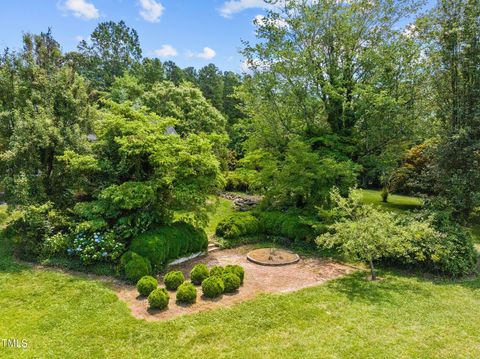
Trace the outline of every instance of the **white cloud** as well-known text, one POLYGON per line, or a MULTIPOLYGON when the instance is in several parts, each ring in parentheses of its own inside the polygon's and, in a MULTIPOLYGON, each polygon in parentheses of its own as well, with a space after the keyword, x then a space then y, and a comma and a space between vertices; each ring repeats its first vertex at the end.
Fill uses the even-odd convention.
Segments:
POLYGON ((168 44, 164 44, 161 48, 154 51, 155 54, 160 57, 173 57, 177 56, 178 53, 176 49, 172 46, 168 44))
POLYGON ((61 7, 65 10, 72 13, 76 17, 88 20, 98 18, 100 15, 99 11, 94 4, 85 0, 66 0, 61 7))
POLYGON ((227 0, 222 6, 219 10, 220 15, 224 17, 228 18, 237 13, 243 11, 247 9, 258 8, 268 8, 272 6, 268 4, 263 0, 227 0))
POLYGON ((197 55, 199 57, 205 59, 211 59, 215 57, 216 56, 216 52, 212 49, 208 47, 204 47, 202 52, 197 55))
POLYGON ((144 20, 154 23, 160 21, 160 18, 163 13, 165 8, 164 7, 161 3, 159 3, 154 0, 139 0, 140 8, 141 6, 140 14, 144 20))
POLYGON ((204 47, 201 53, 195 53, 190 50, 187 50, 185 54, 187 57, 191 58, 195 57, 205 59, 211 59, 215 57, 216 55, 216 51, 208 47, 204 47))

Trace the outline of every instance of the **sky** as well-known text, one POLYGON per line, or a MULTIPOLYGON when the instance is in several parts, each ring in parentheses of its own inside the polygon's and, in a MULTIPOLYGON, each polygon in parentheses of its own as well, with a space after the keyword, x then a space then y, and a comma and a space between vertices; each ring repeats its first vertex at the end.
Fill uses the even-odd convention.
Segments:
POLYGON ((75 50, 80 39, 87 39, 98 23, 105 21, 117 21, 124 20, 128 26, 137 30, 144 56, 149 57, 158 57, 163 61, 172 60, 182 67, 194 66, 198 68, 212 62, 223 70, 241 71, 243 60, 239 52, 242 47, 241 40, 254 41, 255 26, 252 19, 264 13, 264 0, 33 0, 7 1, 3 0, 0 5, 0 50, 5 48, 18 49, 21 45, 23 32, 39 33, 46 30, 50 27, 56 40, 60 43, 64 51, 75 50))

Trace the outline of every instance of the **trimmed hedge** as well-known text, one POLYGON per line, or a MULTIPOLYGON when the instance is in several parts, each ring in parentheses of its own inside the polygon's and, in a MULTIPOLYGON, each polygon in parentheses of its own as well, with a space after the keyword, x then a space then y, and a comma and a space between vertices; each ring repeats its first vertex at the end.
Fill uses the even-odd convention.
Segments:
POLYGON ((133 282, 137 282, 142 277, 150 275, 152 272, 152 268, 149 260, 143 257, 136 253, 132 253, 128 255, 127 259, 124 259, 123 263, 125 263, 123 269, 126 277, 129 281, 133 282))
POLYGON ((133 240, 130 246, 130 250, 135 252, 149 259, 154 268, 158 269, 169 262, 180 257, 194 253, 207 250, 208 244, 208 238, 204 230, 196 228, 190 224, 183 222, 176 222, 171 225, 158 228, 144 233, 133 240))
POLYGON ((258 219, 249 212, 236 212, 219 223, 216 229, 216 235, 217 235, 226 239, 234 239, 244 235, 250 234, 254 234, 259 232, 260 226, 258 219))
POLYGON ((299 240, 304 241, 311 242, 315 239, 316 235, 314 228, 302 220, 301 216, 297 214, 272 211, 266 212, 237 212, 233 214, 219 223, 216 229, 216 234, 228 240, 237 239, 243 236, 247 236, 263 234, 268 235, 284 237, 297 241, 299 240))
POLYGON ((185 282, 179 286, 178 289, 177 293, 176 298, 178 302, 188 304, 192 304, 196 302, 197 295, 197 291, 195 287, 192 283, 185 282))
POLYGON ((224 292, 226 293, 230 293, 234 292, 239 288, 241 284, 240 279, 236 274, 230 272, 226 272, 222 275, 222 279, 224 283, 224 292))
POLYGON ((195 265, 190 273, 190 279, 192 283, 196 285, 200 285, 203 281, 204 280, 210 276, 208 268, 205 264, 198 264, 196 265, 195 265))
POLYGON ((154 290, 158 287, 158 282, 154 277, 150 276, 143 276, 137 283, 136 287, 139 294, 143 296, 147 296, 154 290))
POLYGON ((224 291, 224 284, 222 278, 218 276, 210 276, 202 282, 202 291, 205 297, 210 298, 215 298, 221 295, 224 291))
POLYGON ((225 273, 231 273, 235 274, 239 277, 241 285, 242 283, 243 285, 244 277, 245 273, 243 267, 242 267, 239 265, 227 265, 225 268, 225 273))
POLYGON ((148 297, 149 307, 153 309, 160 309, 160 310, 164 309, 168 307, 169 299, 169 295, 165 288, 158 288, 154 290, 153 290, 148 297))
POLYGON ((177 290, 177 289, 185 280, 184 274, 180 271, 171 271, 166 274, 164 278, 165 287, 169 290, 173 291, 177 290))

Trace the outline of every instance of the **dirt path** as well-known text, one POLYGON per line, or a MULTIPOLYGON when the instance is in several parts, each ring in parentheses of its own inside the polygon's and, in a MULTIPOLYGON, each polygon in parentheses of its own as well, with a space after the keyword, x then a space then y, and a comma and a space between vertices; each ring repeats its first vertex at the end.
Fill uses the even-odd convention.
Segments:
MULTIPOLYGON (((245 279, 244 284, 237 293, 225 295, 214 300, 204 299, 201 295, 201 287, 197 287, 197 303, 187 306, 176 304, 175 293, 170 291, 170 299, 169 308, 164 311, 149 311, 147 298, 139 298, 135 286, 123 285, 116 285, 115 289, 119 298, 127 303, 135 317, 150 320, 164 320, 191 313, 195 313, 216 308, 229 306, 255 297, 260 293, 285 293, 320 284, 328 280, 337 278, 352 272, 353 268, 327 259, 315 258, 301 259, 298 263, 281 267, 270 267, 254 264, 246 260, 246 253, 253 248, 249 246, 244 246, 237 248, 212 252, 208 256, 199 258, 172 268, 172 270, 181 270, 187 278, 191 269, 195 264, 204 263, 210 266, 216 265, 239 264, 245 268, 245 279)), ((160 283, 162 278, 158 278, 160 283)))

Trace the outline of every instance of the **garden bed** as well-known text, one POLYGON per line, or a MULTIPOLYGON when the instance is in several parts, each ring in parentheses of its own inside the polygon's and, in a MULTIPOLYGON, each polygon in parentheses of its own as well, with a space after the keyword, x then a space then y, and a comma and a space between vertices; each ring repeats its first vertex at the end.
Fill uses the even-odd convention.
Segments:
POLYGON ((244 246, 236 248, 224 250, 211 253, 206 257, 197 258, 193 260, 171 268, 173 270, 181 270, 187 278, 190 271, 195 264, 203 263, 210 267, 216 265, 240 264, 245 270, 245 282, 238 292, 231 294, 223 294, 220 298, 210 299, 203 298, 201 288, 197 286, 197 302, 189 306, 176 303, 176 292, 169 292, 170 300, 168 309, 161 311, 152 311, 148 309, 148 302, 146 298, 138 297, 138 292, 134 286, 126 285, 117 285, 116 290, 118 297, 127 303, 135 317, 150 320, 167 320, 185 314, 194 313, 222 307, 226 307, 253 298, 261 293, 285 293, 320 284, 328 280, 337 278, 352 272, 353 268, 327 259, 319 258, 302 258, 297 263, 282 267, 261 266, 248 261, 245 255, 254 248, 250 246, 244 246))

